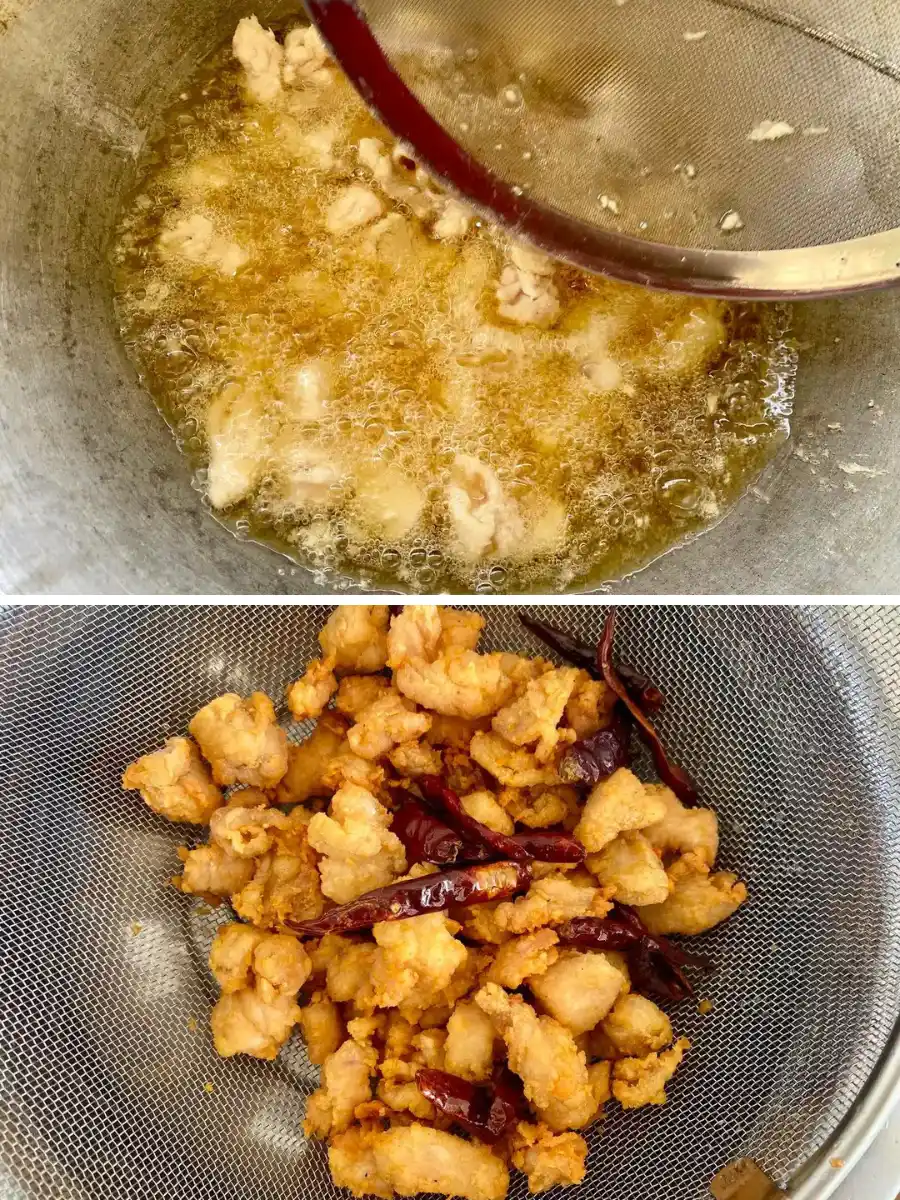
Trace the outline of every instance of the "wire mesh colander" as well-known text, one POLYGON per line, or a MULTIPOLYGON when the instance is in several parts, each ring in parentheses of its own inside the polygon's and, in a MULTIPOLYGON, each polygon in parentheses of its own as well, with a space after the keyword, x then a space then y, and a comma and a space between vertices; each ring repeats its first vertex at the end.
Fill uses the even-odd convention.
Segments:
MULTIPOLYGON (((6 1200, 168 1200, 189 1195, 197 1200, 311 1200, 334 1195, 321 1145, 306 1142, 300 1131, 304 1100, 316 1081, 297 1037, 273 1064, 214 1056, 207 1021, 216 992, 205 962, 215 926, 227 918, 167 886, 184 832, 157 818, 118 785, 122 765, 180 731, 203 702, 226 690, 266 689, 278 702, 311 653, 327 610, 314 607, 113 607, 9 609, 0 614, 1 1005, 0 1016, 0 1195, 6 1200)), ((794 1195, 819 1200, 829 1189, 817 1166, 863 1096, 888 1090, 898 1065, 891 1053, 900 1004, 900 736, 900 609, 623 607, 618 644, 623 656, 658 680, 668 699, 660 724, 675 753, 699 780, 704 799, 720 812, 723 862, 748 878, 752 900, 734 920, 700 940, 720 966, 707 987, 715 1011, 703 1018, 688 1004, 672 1011, 675 1027, 695 1042, 665 1108, 611 1115, 590 1137, 589 1174, 582 1194, 612 1200, 699 1200, 716 1170, 743 1154, 753 1156, 780 1182, 803 1178, 794 1195)), ((487 645, 536 650, 509 608, 488 608, 487 645)), ((542 611, 579 634, 597 636, 602 609, 570 606, 542 611)))
POLYGON ((891 0, 520 0, 307 0, 307 8, 352 80, 389 125, 438 175, 490 215, 580 265, 641 283, 697 291, 751 295, 811 295, 878 285, 900 278, 900 178, 896 118, 900 71, 900 16, 891 0))

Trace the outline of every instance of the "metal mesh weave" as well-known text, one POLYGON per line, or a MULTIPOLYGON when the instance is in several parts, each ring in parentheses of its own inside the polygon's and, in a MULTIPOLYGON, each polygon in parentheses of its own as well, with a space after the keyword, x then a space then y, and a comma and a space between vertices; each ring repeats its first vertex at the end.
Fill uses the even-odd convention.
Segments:
MULTIPOLYGON (((216 1059, 207 1028, 216 991, 204 961, 219 916, 167 886, 181 834, 118 787, 123 765, 185 727, 195 709, 219 692, 260 688, 279 698, 306 661, 327 610, 314 607, 144 607, 14 608, 0 612, 0 982, 0 1195, 6 1200, 163 1200, 190 1195, 194 1200, 312 1200, 334 1195, 321 1146, 306 1143, 299 1130, 305 1098, 316 1082, 297 1038, 274 1064, 216 1059)), ((900 773, 900 609, 693 607, 624 607, 618 644, 624 657, 656 678, 668 697, 661 728, 722 818, 722 861, 748 878, 752 901, 731 923, 700 940, 720 965, 708 988, 715 1012, 701 1018, 690 1004, 673 1011, 675 1028, 695 1042, 663 1108, 611 1115, 592 1135, 586 1194, 609 1200, 700 1200, 714 1171, 736 1156, 750 1153, 782 1182, 823 1148, 872 1074, 896 1027, 900 989, 900 817, 895 782, 900 773)), ((489 608, 489 643, 535 649, 508 608, 489 608)), ((602 608, 555 607, 554 618, 583 634, 597 635, 602 608)))

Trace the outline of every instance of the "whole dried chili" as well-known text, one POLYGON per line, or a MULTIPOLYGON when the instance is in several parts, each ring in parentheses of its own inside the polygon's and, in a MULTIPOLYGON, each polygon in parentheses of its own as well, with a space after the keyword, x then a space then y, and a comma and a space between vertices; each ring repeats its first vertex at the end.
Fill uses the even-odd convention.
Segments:
POLYGON ((618 769, 629 765, 630 721, 623 721, 618 703, 613 712, 609 726, 567 747, 560 761, 558 769, 560 777, 567 783, 585 786, 592 786, 610 776, 618 769))
POLYGON ((527 864, 506 861, 471 867, 453 869, 395 883, 367 893, 356 899, 327 911, 318 918, 300 922, 287 919, 284 923, 297 935, 318 937, 328 933, 344 933, 369 928, 376 923, 401 919, 447 908, 451 904, 464 906, 504 899, 527 889, 531 881, 531 872, 527 864))
POLYGON ((464 845, 463 839, 451 828, 440 820, 409 792, 398 791, 401 801, 392 818, 391 829, 403 843, 409 866, 421 862, 436 864, 449 864, 464 860, 462 852, 464 845))
POLYGON ((597 653, 597 664, 607 685, 612 689, 634 718, 639 733, 651 750, 657 771, 664 782, 686 806, 694 806, 698 799, 696 787, 687 772, 669 760, 659 737, 649 719, 630 695, 627 687, 617 673, 612 661, 612 651, 616 614, 614 607, 608 614, 597 653))
MULTIPOLYGON (((469 815, 463 807, 459 796, 435 775, 420 776, 417 782, 426 801, 437 806, 470 846, 470 853, 479 845, 486 847, 493 855, 519 862, 536 861, 579 863, 584 860, 585 852, 580 843, 566 833, 542 832, 508 835, 493 830, 469 815)), ((466 855, 465 848, 459 858, 464 859, 466 855)))
POLYGON ((476 1085, 448 1072, 427 1068, 416 1072, 416 1083, 419 1090, 440 1113, 462 1127, 470 1135, 493 1144, 511 1130, 519 1119, 521 1107, 514 1092, 504 1078, 497 1087, 493 1082, 488 1085, 476 1085))

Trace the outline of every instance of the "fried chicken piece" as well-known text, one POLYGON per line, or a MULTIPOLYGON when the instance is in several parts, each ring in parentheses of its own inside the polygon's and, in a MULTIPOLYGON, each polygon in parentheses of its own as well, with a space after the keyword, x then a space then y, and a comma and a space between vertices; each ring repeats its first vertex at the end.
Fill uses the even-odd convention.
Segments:
POLYGON ((359 1126, 352 1126, 343 1133, 335 1135, 329 1143, 328 1157, 331 1176, 335 1186, 349 1189, 353 1196, 360 1198, 371 1196, 381 1197, 385 1200, 393 1200, 395 1193, 390 1179, 380 1174, 376 1163, 373 1145, 383 1132, 380 1125, 370 1130, 359 1126))
POLYGON ((496 952, 485 977, 486 981, 495 983, 509 990, 518 990, 527 977, 537 977, 545 973, 559 958, 558 937, 553 929, 543 928, 533 933, 523 935, 505 942, 496 952))
POLYGON ((183 893, 218 898, 229 897, 243 888, 253 877, 255 866, 254 861, 240 858, 219 846, 207 844, 193 849, 179 848, 178 854, 183 864, 183 873, 172 881, 183 893))
POLYGON ((122 777, 122 788, 139 790, 142 798, 152 810, 172 821, 203 825, 208 823, 211 816, 224 802, 221 790, 214 784, 208 767, 194 742, 185 737, 168 738, 162 749, 141 757, 127 767, 122 777))
POLYGON ((347 727, 342 718, 331 712, 326 712, 319 720, 311 734, 301 743, 288 745, 288 762, 287 771, 277 790, 276 799, 279 804, 289 804, 302 803, 312 797, 322 797, 330 795, 334 789, 330 789, 325 782, 326 771, 343 746, 347 727))
POLYGON ((554 785, 560 782, 555 766, 541 763, 535 754, 525 749, 513 745, 494 732, 474 734, 470 746, 471 757, 504 786, 522 788, 541 785, 554 785))
POLYGON ((575 668, 554 668, 528 683, 523 693, 510 704, 499 711, 493 718, 492 729, 509 743, 516 746, 535 746, 535 756, 539 763, 546 763, 555 749, 560 735, 557 727, 563 716, 567 702, 576 684, 578 673, 575 668))
POLYGON ((440 911, 401 920, 376 923, 371 930, 378 947, 372 973, 376 1006, 381 1007, 395 1007, 410 1001, 422 1009, 440 1001, 442 991, 448 987, 454 974, 467 959, 467 948, 452 935, 457 926, 440 911))
POLYGON ((334 1001, 324 991, 316 991, 308 1003, 300 1009, 298 1020, 306 1046, 307 1057, 312 1064, 321 1066, 327 1058, 337 1050, 344 1037, 344 1028, 340 1013, 334 1001))
POLYGON ((213 814, 210 823, 210 841, 237 857, 246 858, 256 858, 267 852, 273 844, 277 831, 289 828, 290 824, 289 818, 280 810, 267 807, 247 807, 229 806, 213 814))
POLYGON ((320 717, 338 686, 337 680, 333 672, 333 661, 329 658, 311 660, 303 676, 289 687, 287 693, 287 702, 289 710, 297 721, 320 717))
POLYGON ((397 1126, 373 1136, 372 1141, 377 1179, 389 1181, 395 1192, 403 1196, 431 1193, 461 1197, 465 1200, 505 1200, 509 1181, 508 1170, 503 1160, 482 1143, 467 1140, 418 1123, 397 1126))
POLYGON ((447 1036, 444 1048, 444 1062, 446 1071, 473 1082, 486 1081, 490 1076, 493 1064, 493 1052, 496 1035, 493 1022, 472 1000, 461 1000, 456 1005, 447 1025, 447 1036))
POLYGON ((512 901, 503 901, 493 915, 496 927, 512 934, 529 933, 544 926, 559 924, 578 916, 606 916, 612 907, 603 889, 586 887, 562 875, 555 875, 534 881, 525 896, 512 901))
POLYGON ((366 1000, 366 993, 371 991, 371 980, 376 948, 371 942, 359 942, 334 934, 328 934, 322 938, 316 951, 312 956, 314 969, 324 969, 326 974, 326 988, 328 996, 337 1003, 344 1003, 355 1000, 366 1000))
POLYGON ((254 692, 246 700, 234 693, 228 693, 215 699, 199 710, 190 723, 189 728, 211 766, 214 780, 224 786, 241 783, 266 789, 273 788, 281 781, 287 769, 287 738, 284 730, 277 725, 274 707, 269 697, 261 692, 254 692))
POLYGON ((355 720, 367 708, 392 688, 391 682, 383 676, 375 675, 348 675, 341 680, 336 693, 335 704, 338 711, 355 720))
POLYGON ((437 656, 443 629, 439 607, 435 605, 406 605, 399 614, 393 617, 388 635, 388 666, 395 671, 403 664, 420 660, 430 664, 437 656))
POLYGON ((466 751, 446 747, 442 752, 442 769, 440 773, 445 784, 460 797, 476 791, 488 790, 490 781, 488 776, 466 751))
POLYGON ((354 1109, 372 1097, 371 1079, 377 1064, 377 1053, 373 1047, 361 1044, 349 1036, 334 1053, 328 1056, 321 1068, 321 1086, 308 1098, 304 1126, 305 1135, 323 1139, 347 1130, 353 1119, 354 1109))
POLYGON ((442 770, 442 759, 439 751, 425 742, 411 741, 394 747, 388 755, 388 760, 401 777, 412 778, 425 774, 440 775, 442 770))
POLYGON ((240 923, 231 923, 218 929, 210 950, 209 966, 223 993, 232 993, 253 985, 252 971, 254 952, 267 935, 251 926, 240 923))
POLYGON ((413 1044, 417 1057, 427 1068, 444 1069, 448 1030, 434 1028, 423 1030, 413 1037, 413 1044))
POLYGON ((310 814, 296 807, 287 817, 285 827, 276 831, 271 849, 254 861, 255 867, 252 879, 241 890, 232 896, 232 906, 237 914, 258 927, 270 930, 282 929, 286 920, 304 921, 321 915, 324 905, 316 862, 307 840, 307 824, 310 814))
POLYGON ((511 835, 514 831, 514 824, 511 818, 499 803, 492 792, 485 790, 477 790, 461 797, 461 804, 466 813, 490 829, 500 833, 511 835))
POLYGON ((688 1038, 681 1038, 667 1050, 660 1053, 650 1053, 640 1058, 631 1057, 617 1060, 612 1066, 612 1095, 626 1109, 638 1108, 649 1104, 661 1105, 666 1103, 665 1085, 672 1077, 690 1044, 688 1038))
POLYGON ((509 940, 511 935, 505 928, 501 928, 497 922, 497 911, 503 902, 494 901, 469 907, 459 907, 450 911, 462 927, 462 932, 467 939, 499 946, 509 940))
POLYGON ((604 1019, 601 1027, 617 1057, 622 1056, 641 1057, 669 1045, 674 1037, 669 1017, 651 1000, 637 993, 629 993, 620 997, 604 1019))
POLYGON ((603 850, 586 858, 586 866, 603 886, 612 889, 617 902, 628 905, 638 906, 662 903, 668 897, 671 885, 662 862, 642 831, 625 831, 605 846, 603 850))
POLYGON ((628 768, 621 768, 593 788, 583 809, 581 819, 575 829, 575 836, 589 853, 599 852, 620 833, 628 830, 641 829, 662 819, 666 810, 664 803, 652 790, 648 791, 637 777, 628 768))
POLYGON ((712 868, 719 850, 718 820, 715 812, 705 808, 685 808, 674 793, 664 785, 645 785, 645 789, 661 800, 667 809, 662 819, 644 828, 642 832, 656 851, 662 856, 695 852, 712 868))
POLYGON ((584 671, 579 671, 576 684, 565 706, 565 717, 569 727, 573 729, 579 739, 586 738, 608 726, 617 698, 614 692, 601 680, 594 680, 584 671))
POLYGON ((329 794, 333 794, 346 785, 353 785, 374 793, 381 787, 385 778, 384 768, 377 763, 361 757, 353 752, 346 739, 326 768, 322 775, 323 784, 327 789, 329 794))
POLYGON ((534 1195, 554 1187, 578 1184, 584 1179, 586 1172, 585 1162, 588 1150, 587 1144, 582 1136, 573 1132, 555 1134, 544 1125, 519 1122, 511 1141, 512 1165, 527 1175, 529 1190, 534 1195))
POLYGON ((467 752, 472 738, 476 732, 487 732, 490 727, 490 717, 473 719, 442 715, 435 712, 432 716, 432 725, 425 737, 429 744, 467 752))
POLYGON ((593 1028, 607 1015, 627 986, 621 974, 602 952, 585 952, 572 949, 560 951, 556 962, 541 974, 528 977, 527 983, 543 1009, 577 1036, 593 1028))
POLYGON ((257 787, 246 787, 233 790, 226 802, 227 806, 245 808, 268 807, 273 803, 271 794, 257 787))
POLYGON ((373 760, 387 754, 392 748, 405 742, 413 741, 424 735, 431 726, 431 718, 427 713, 417 712, 412 704, 392 690, 387 692, 359 714, 356 723, 348 730, 347 741, 353 753, 368 760, 373 760))
POLYGON ((579 797, 576 789, 565 784, 551 788, 543 786, 528 788, 502 788, 497 797, 498 803, 506 810, 513 821, 533 829, 546 828, 560 824, 573 826, 580 817, 579 797))
POLYGON ((439 609, 441 624, 440 648, 445 651, 460 650, 475 651, 486 621, 482 615, 469 610, 460 610, 443 607, 439 609))
POLYGON ((727 919, 748 899, 747 886, 732 872, 720 871, 712 874, 704 859, 694 854, 687 854, 675 862, 668 872, 673 888, 667 899, 661 903, 640 907, 639 913, 649 931, 658 935, 676 934, 693 935, 705 932, 727 919))
POLYGON ((508 994, 495 984, 488 983, 475 994, 474 1000, 491 1019, 507 1046, 509 1067, 522 1079, 525 1094, 540 1118, 555 1132, 583 1127, 594 1117, 598 1106, 588 1073, 584 1055, 578 1048, 570 1031, 550 1016, 539 1016, 521 997, 508 994))
POLYGON ((385 605, 340 605, 334 611, 319 634, 319 642, 326 656, 333 656, 336 674, 368 674, 378 672, 386 665, 389 610, 385 605))
POLYGON ((322 855, 318 865, 323 893, 340 904, 356 898, 366 892, 387 884, 406 870, 406 860, 403 846, 398 837, 389 830, 391 815, 368 790, 351 784, 344 784, 332 799, 328 815, 321 813, 315 814, 309 822, 308 835, 310 846, 322 855))
POLYGON ((298 1018, 300 1011, 292 995, 278 996, 269 1001, 263 999, 255 988, 248 988, 220 996, 211 1014, 211 1025, 215 1050, 221 1057, 229 1057, 240 1053, 266 1060, 273 1060, 289 1037, 298 1018))
POLYGON ((453 650, 442 654, 431 663, 420 660, 404 663, 395 673, 394 682, 401 693, 423 707, 445 716, 475 719, 492 715, 511 698, 517 684, 503 670, 501 654, 481 655, 469 650, 453 650))

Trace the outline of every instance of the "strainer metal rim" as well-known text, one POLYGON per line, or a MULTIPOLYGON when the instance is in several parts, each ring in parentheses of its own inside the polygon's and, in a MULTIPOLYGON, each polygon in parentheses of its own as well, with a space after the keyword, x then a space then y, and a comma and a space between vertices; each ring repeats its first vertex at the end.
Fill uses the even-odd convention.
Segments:
POLYGON ((488 219, 499 222, 555 256, 594 273, 656 289, 748 300, 797 300, 841 296, 888 287, 900 282, 900 228, 826 245, 766 251, 734 251, 676 247, 602 229, 517 193, 503 180, 465 151, 414 95, 393 68, 360 8, 359 0, 303 0, 308 14, 360 96, 396 137, 409 144, 428 171, 488 219))

